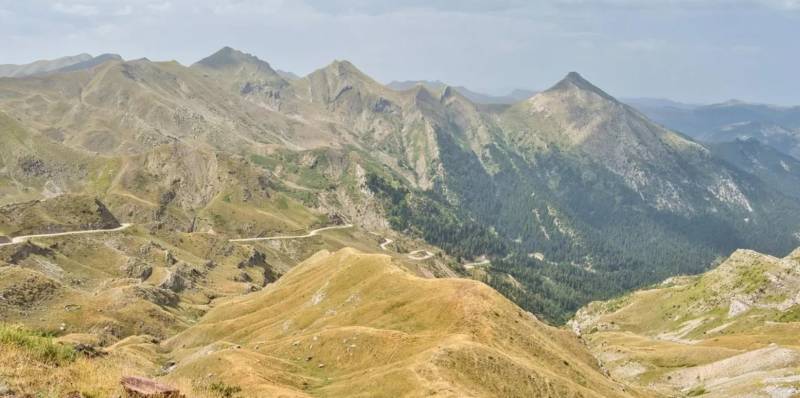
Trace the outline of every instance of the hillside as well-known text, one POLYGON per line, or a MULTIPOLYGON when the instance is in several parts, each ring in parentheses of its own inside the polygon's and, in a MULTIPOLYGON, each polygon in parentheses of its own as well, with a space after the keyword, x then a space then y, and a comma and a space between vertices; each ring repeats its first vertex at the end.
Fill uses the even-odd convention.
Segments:
POLYGON ((713 270, 698 276, 673 278, 653 287, 611 301, 593 303, 578 312, 571 324, 575 331, 584 337, 593 352, 615 378, 644 386, 650 386, 667 394, 685 393, 711 397, 748 396, 757 397, 794 396, 800 392, 797 375, 800 370, 800 273, 800 252, 796 251, 783 259, 740 249, 713 270))
POLYGON ((238 385, 251 395, 316 396, 517 396, 560 397, 583 396, 623 396, 622 387, 609 381, 599 372, 576 339, 563 331, 547 327, 484 285, 464 280, 431 280, 414 277, 402 271, 386 256, 365 254, 349 248, 333 253, 321 252, 295 267, 277 283, 264 291, 220 304, 193 326, 165 343, 174 352, 176 367, 167 378, 173 380, 198 374, 212 374, 230 384, 238 385))
POLYGON ((153 62, 145 59, 123 62, 112 59, 92 68, 23 79, 6 79, 0 85, 1 99, 0 103, 7 114, 19 120, 28 128, 46 135, 71 148, 106 154, 131 154, 146 151, 155 146, 180 141, 192 146, 237 151, 246 148, 263 151, 284 141, 290 136, 303 147, 316 147, 311 137, 325 136, 318 131, 308 132, 304 126, 282 115, 246 101, 237 93, 224 89, 225 82, 212 79, 196 71, 173 62, 153 62))
POLYGON ((53 140, 46 135, 24 127, 21 122, 0 111, 0 137, 4 143, 0 147, 0 205, 53 197, 70 193, 83 193, 94 194, 107 184, 108 173, 113 172, 115 161, 111 158, 91 155, 85 151, 69 148, 53 140))
MULTIPOLYGON (((8 298, 16 283, 33 287, 34 280, 49 293, 28 309, 35 316, 52 304, 68 302, 66 314, 46 323, 62 326, 63 357, 38 356, 24 345, 0 344, 0 357, 26 360, 11 367, 0 367, 0 375, 11 376, 9 388, 20 393, 36 392, 60 395, 73 390, 104 397, 119 393, 114 376, 133 373, 161 379, 190 396, 218 396, 222 387, 240 391, 239 396, 376 396, 529 397, 621 397, 646 395, 607 379, 578 339, 568 331, 547 326, 483 284, 463 279, 423 279, 404 271, 401 264, 386 255, 376 255, 345 248, 333 253, 322 251, 305 260, 262 291, 215 300, 205 315, 197 292, 207 291, 229 268, 227 261, 197 268, 200 272, 181 288, 157 287, 122 279, 112 280, 115 287, 100 295, 80 295, 91 286, 69 285, 31 270, 5 267, 2 290, 8 298), (89 346, 104 345, 104 355, 86 357, 71 351, 77 341, 89 346), (34 376, 37 369, 48 368, 58 380, 34 376), (163 298, 155 305, 147 300, 150 296, 163 298), (158 322, 144 314, 159 313, 158 322)), ((152 270, 154 276, 166 269, 191 267, 188 252, 177 250, 178 265, 164 264, 152 270)), ((29 339, 44 345, 42 338, 15 332, 14 341, 29 339)), ((135 231, 119 238, 134 241, 141 233, 135 231)), ((150 243, 151 256, 155 258, 161 245, 150 243)), ((4 307, 4 314, 17 313, 4 307)), ((12 333, 4 327, 0 334, 12 333)))
POLYGON ((89 229, 112 229, 120 226, 118 221, 102 202, 89 196, 63 195, 52 199, 43 201, 33 201, 0 206, 0 235, 11 237, 23 235, 28 235, 89 229))

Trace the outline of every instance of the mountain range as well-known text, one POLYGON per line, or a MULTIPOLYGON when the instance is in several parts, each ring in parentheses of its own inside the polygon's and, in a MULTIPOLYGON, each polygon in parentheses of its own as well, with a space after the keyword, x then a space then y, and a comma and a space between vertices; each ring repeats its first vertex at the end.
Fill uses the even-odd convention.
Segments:
POLYGON ((465 261, 484 256, 493 261, 484 280, 548 319, 562 320, 586 301, 656 281, 677 273, 701 271, 714 259, 742 246, 778 255, 797 246, 800 226, 800 203, 773 179, 737 168, 699 142, 658 125, 573 72, 549 89, 506 108, 482 108, 449 86, 435 92, 421 84, 401 92, 383 86, 346 61, 337 61, 300 79, 286 80, 264 60, 226 47, 189 67, 173 62, 109 60, 93 67, 45 75, 0 80, 0 106, 15 131, 29 131, 30 137, 2 158, 15 195, 6 195, 7 202, 87 189, 101 196, 113 194, 124 208, 158 202, 161 195, 173 196, 174 223, 202 225, 220 231, 214 216, 201 214, 221 190, 220 170, 206 159, 242 161, 249 165, 241 175, 225 175, 231 187, 245 175, 267 174, 270 180, 288 180, 319 194, 305 205, 348 216, 354 223, 385 228, 418 237, 465 261), (181 162, 196 157, 205 167, 189 170, 164 163, 166 153, 180 153, 181 162), (502 283, 493 272, 513 273, 526 289, 515 289, 502 283), (76 170, 58 164, 62 156, 83 157, 88 164, 76 170), (111 173, 110 181, 93 182, 86 173, 111 173), (573 279, 586 281, 573 287, 573 279))
MULTIPOLYGON (((523 100, 533 96, 536 92, 532 90, 519 89, 515 89, 505 95, 497 96, 482 93, 474 91, 462 86, 451 87, 475 104, 482 104, 486 105, 495 104, 512 104, 523 100)), ((421 85, 432 91, 440 91, 449 85, 440 81, 413 80, 407 81, 393 81, 387 84, 387 87, 401 91, 412 89, 417 85, 421 85)))
MULTIPOLYGON (((53 330, 66 343, 106 348, 113 354, 102 361, 67 366, 105 366, 115 375, 124 371, 124 363, 204 396, 233 382, 251 395, 322 396, 426 396, 651 396, 646 383, 622 386, 597 368, 585 346, 558 326, 590 302, 613 298, 678 275, 703 273, 740 247, 783 258, 800 244, 800 200, 796 160, 767 142, 743 139, 709 143, 649 118, 649 113, 622 102, 573 71, 548 89, 508 103, 489 106, 464 89, 436 83, 383 85, 342 59, 302 77, 289 75, 255 56, 227 47, 191 65, 103 56, 14 69, 15 77, 0 77, 0 261, 3 277, 3 319, 39 330, 53 330), (106 234, 62 235, 64 231, 124 229, 106 234), (208 374, 198 386, 183 384, 208 374), (440 278, 468 277, 479 282, 440 278)), ((87 383, 102 396, 113 393, 101 378, 87 383)), ((0 353, 10 360, 30 355, 15 348, 0 353)), ((46 338, 13 330, 5 332, 37 341, 46 338)), ((33 386, 35 372, 18 375, 33 386)), ((61 386, 49 385, 47 391, 64 395, 61 386)))
POLYGON ((756 139, 762 143, 796 158, 800 158, 800 107, 787 107, 749 103, 733 100, 718 104, 700 106, 694 105, 636 100, 630 100, 630 103, 654 121, 667 127, 691 136, 701 141, 710 143, 729 142, 738 139, 756 139))
POLYGON ((111 60, 122 61, 121 55, 113 54, 102 54, 98 56, 93 56, 84 53, 79 55, 62 57, 54 60, 40 60, 29 64, 19 65, 8 64, 0 65, 0 77, 22 77, 40 75, 51 73, 66 72, 89 68, 111 60))

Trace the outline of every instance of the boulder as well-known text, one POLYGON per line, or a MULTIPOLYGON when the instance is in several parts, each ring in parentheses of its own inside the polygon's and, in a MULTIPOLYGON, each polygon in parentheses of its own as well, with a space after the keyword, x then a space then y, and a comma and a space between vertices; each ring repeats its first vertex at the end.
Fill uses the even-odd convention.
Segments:
POLYGON ((185 398, 178 389, 162 383, 147 378, 132 376, 126 376, 121 379, 121 383, 126 397, 131 398, 185 398))

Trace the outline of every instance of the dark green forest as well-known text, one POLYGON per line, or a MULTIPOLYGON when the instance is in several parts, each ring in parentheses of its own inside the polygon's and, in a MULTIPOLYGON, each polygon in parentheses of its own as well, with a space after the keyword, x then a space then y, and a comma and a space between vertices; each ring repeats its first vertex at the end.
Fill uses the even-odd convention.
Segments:
MULTIPOLYGON (((552 323, 562 324, 579 308, 590 301, 610 298, 679 274, 693 274, 705 271, 716 259, 742 247, 780 255, 792 249, 791 231, 776 228, 770 221, 777 217, 797 219, 800 214, 793 201, 774 201, 772 211, 748 215, 751 221, 733 222, 729 220, 744 219, 743 215, 726 213, 726 209, 687 217, 655 210, 617 176, 580 158, 555 150, 525 159, 497 144, 487 147, 485 160, 497 165, 497 173, 489 174, 474 153, 459 146, 451 135, 439 132, 438 138, 445 175, 433 190, 422 192, 409 189, 406 184, 387 175, 369 174, 368 185, 384 202, 392 228, 418 236, 439 247, 461 262, 485 255, 492 259, 486 282, 523 307, 552 323), (520 282, 523 288, 518 288, 508 281, 506 274, 520 282), (544 254, 544 262, 531 257, 531 253, 544 254)), ((754 190, 767 188, 755 185, 754 190)))

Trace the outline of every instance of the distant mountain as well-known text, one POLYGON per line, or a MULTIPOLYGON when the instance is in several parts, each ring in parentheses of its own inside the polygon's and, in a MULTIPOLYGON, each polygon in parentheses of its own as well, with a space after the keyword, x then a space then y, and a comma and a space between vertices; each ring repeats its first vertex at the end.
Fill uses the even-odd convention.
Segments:
POLYGON ((785 127, 781 125, 770 122, 760 121, 754 122, 744 122, 727 125, 701 135, 697 138, 707 142, 729 142, 732 140, 740 140, 755 139, 785 154, 792 156, 796 159, 800 159, 800 124, 795 127, 785 127))
POLYGON ((732 141, 710 143, 709 147, 715 156, 733 165, 743 171, 758 177, 776 189, 788 195, 800 198, 800 160, 794 157, 785 154, 772 147, 763 144, 755 138, 737 138, 732 141))
POLYGON ((702 105, 684 103, 662 98, 653 98, 642 97, 638 98, 622 98, 619 100, 641 111, 644 109, 648 109, 670 108, 690 110, 698 107, 702 105))
MULTIPOLYGON (((455 86, 454 89, 471 101, 477 104, 512 104, 523 100, 532 96, 537 92, 529 90, 516 89, 506 95, 500 96, 494 96, 473 91, 463 86, 455 86)), ((449 85, 439 81, 428 81, 421 80, 417 81, 392 81, 386 86, 395 90, 409 90, 418 85, 424 86, 435 93, 441 91, 449 85)))
POLYGON ((504 115, 504 128, 513 143, 532 152, 556 146, 576 150, 588 156, 622 178, 628 186, 657 209, 689 214, 701 211, 695 204, 706 206, 707 187, 720 203, 747 212, 750 206, 741 188, 730 184, 734 177, 726 170, 716 165, 706 149, 697 143, 651 122, 640 113, 618 101, 573 72, 553 87, 509 109, 504 115))
POLYGON ((784 153, 800 159, 800 107, 786 107, 758 104, 752 104, 734 100, 719 104, 700 106, 657 101, 631 100, 630 104, 656 122, 674 130, 687 134, 701 141, 710 142, 728 142, 737 139, 754 138, 784 153))
POLYGON ((71 72, 73 71, 89 69, 102 64, 106 62, 113 61, 123 61, 122 56, 115 54, 103 54, 81 62, 60 68, 53 71, 57 73, 60 72, 71 72))
POLYGON ((206 73, 214 73, 219 80, 235 85, 235 89, 242 94, 249 94, 255 91, 269 91, 281 88, 287 85, 287 81, 276 72, 267 62, 263 61, 252 55, 244 53, 229 47, 224 48, 192 65, 192 68, 200 70, 206 73))
POLYGON ((20 77, 40 75, 47 73, 54 73, 67 72, 90 68, 111 60, 121 61, 122 59, 119 55, 113 54, 104 54, 94 57, 88 54, 81 54, 79 55, 59 58, 54 60, 43 60, 23 65, 0 65, 0 77, 20 77))
POLYGON ((63 57, 52 60, 40 60, 29 64, 17 65, 5 64, 7 65, 0 65, 0 77, 23 77, 45 73, 53 71, 72 65, 90 60, 92 56, 84 53, 79 55, 63 57))

